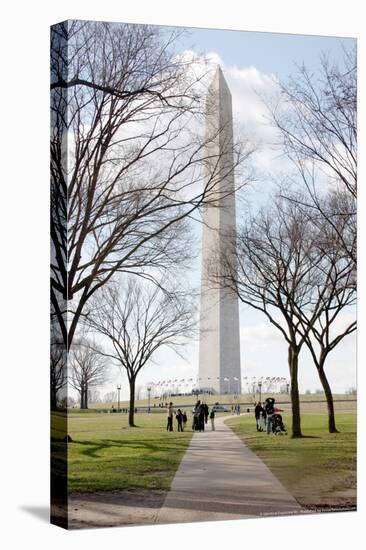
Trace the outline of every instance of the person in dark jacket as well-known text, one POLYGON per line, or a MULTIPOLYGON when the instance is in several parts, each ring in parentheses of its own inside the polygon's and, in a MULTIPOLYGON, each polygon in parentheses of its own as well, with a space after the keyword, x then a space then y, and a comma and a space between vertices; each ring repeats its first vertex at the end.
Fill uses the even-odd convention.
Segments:
POLYGON ((167 431, 173 431, 173 415, 174 413, 173 404, 171 401, 167 409, 167 431))
POLYGON ((183 426, 183 430, 185 429, 187 422, 187 415, 185 411, 183 409, 182 414, 183 426))
POLYGON ((262 406, 261 402, 258 402, 255 407, 254 411, 255 415, 257 430, 258 431, 263 431, 263 430, 264 410, 262 406))
POLYGON ((197 431, 199 431, 199 425, 200 407, 201 403, 200 400, 198 400, 194 408, 193 415, 192 430, 197 431))
POLYGON ((205 405, 202 403, 199 408, 199 430, 200 432, 205 430, 205 405))
POLYGON ((183 415, 181 411, 181 409, 178 409, 176 414, 176 418, 178 426, 178 432, 183 432, 183 415))
POLYGON ((266 398, 264 408, 266 416, 266 428, 267 434, 271 433, 272 431, 272 416, 274 412, 274 407, 275 399, 273 398, 266 398))
POLYGON ((212 407, 210 415, 211 425, 211 430, 214 431, 215 431, 215 411, 212 407))
POLYGON ((209 408, 206 402, 204 405, 204 416, 205 424, 207 424, 209 415, 209 408))

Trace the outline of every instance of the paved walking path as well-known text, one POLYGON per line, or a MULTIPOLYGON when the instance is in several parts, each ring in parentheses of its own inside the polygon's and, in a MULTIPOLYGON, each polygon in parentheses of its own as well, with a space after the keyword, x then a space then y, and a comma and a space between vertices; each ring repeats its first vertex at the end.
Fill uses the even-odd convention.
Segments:
MULTIPOLYGON (((246 518, 299 513, 302 508, 265 465, 240 439, 224 422, 225 418, 216 418, 216 431, 211 431, 209 423, 206 433, 195 433, 172 483, 171 489, 155 519, 155 523, 187 522, 246 518)), ((274 437, 264 434, 263 437, 274 437)))

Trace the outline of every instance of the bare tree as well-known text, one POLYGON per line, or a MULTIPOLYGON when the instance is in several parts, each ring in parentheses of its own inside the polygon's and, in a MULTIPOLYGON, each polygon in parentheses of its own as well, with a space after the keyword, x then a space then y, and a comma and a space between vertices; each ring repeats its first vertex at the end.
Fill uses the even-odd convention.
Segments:
POLYGON ((270 107, 272 121, 281 134, 283 147, 286 154, 297 162, 303 162, 313 159, 336 184, 341 184, 354 199, 357 193, 357 70, 356 49, 349 51, 344 50, 343 59, 338 63, 332 63, 326 55, 322 56, 319 76, 310 73, 303 64, 288 83, 280 82, 281 103, 270 107))
POLYGON ((95 389, 89 389, 88 392, 88 405, 89 403, 92 404, 99 403, 101 402, 101 398, 100 391, 95 389))
POLYGON ((128 378, 130 390, 129 415, 129 425, 134 427, 134 418, 136 379, 141 370, 148 362, 152 360, 155 353, 164 346, 168 346, 177 352, 193 334, 196 322, 194 309, 191 300, 182 293, 170 293, 162 292, 160 288, 147 283, 143 284, 130 278, 124 286, 112 286, 104 287, 95 298, 92 309, 86 318, 86 323, 110 342, 110 348, 102 353, 105 357, 113 359, 121 369, 125 369, 128 378))
POLYGON ((50 385, 51 397, 51 410, 56 410, 58 403, 58 395, 61 389, 65 387, 67 382, 66 369, 65 351, 63 345, 58 345, 54 341, 51 346, 50 362, 51 370, 50 385))
POLYGON ((103 351, 101 347, 86 341, 75 342, 71 351, 70 368, 71 372, 69 378, 71 386, 77 390, 80 396, 80 409, 88 409, 88 398, 90 390, 94 387, 103 384, 107 378, 107 364, 106 360, 102 355, 103 351))
POLYGON ((356 330, 356 321, 355 316, 340 317, 346 308, 354 306, 356 302, 356 275, 353 261, 341 250, 334 246, 334 240, 329 233, 329 225, 323 220, 324 230, 317 233, 318 237, 315 244, 316 249, 323 260, 317 263, 317 276, 314 281, 311 298, 307 307, 303 308, 294 307, 296 314, 304 330, 305 341, 315 364, 327 400, 328 414, 328 426, 330 434, 337 432, 332 391, 325 370, 325 364, 330 352, 347 336, 356 330))
POLYGON ((308 218, 297 204, 278 199, 273 204, 272 208, 263 209, 240 228, 233 242, 233 246, 227 253, 224 264, 219 271, 212 268, 213 278, 233 290, 242 302, 264 313, 270 322, 281 332, 288 346, 288 361, 291 383, 292 423, 292 437, 302 437, 298 381, 299 355, 309 330, 302 325, 296 314, 297 310, 308 308, 312 289, 317 276, 316 269, 321 260, 319 254, 314 254, 316 237, 308 218))
MULTIPOLYGON (((176 33, 166 33, 153 26, 70 21, 53 27, 51 65, 51 204, 52 208, 51 229, 53 244, 51 294, 54 310, 61 328, 66 348, 71 346, 77 325, 89 299, 118 272, 130 272, 156 281, 156 273, 186 260, 189 252, 185 223, 204 203, 218 200, 217 181, 225 176, 218 157, 207 148, 207 138, 201 136, 203 110, 201 78, 192 76, 186 63, 175 55, 173 49, 176 33)), ((251 149, 234 146, 234 171, 251 153, 251 149)), ((240 186, 245 180, 243 175, 236 180, 240 186)))
POLYGON ((321 225, 313 216, 314 212, 305 210, 301 196, 297 193, 290 201, 282 198, 275 199, 272 209, 263 210, 246 224, 239 233, 233 247, 226 255, 226 264, 221 273, 215 275, 226 285, 230 286, 237 294, 242 302, 263 312, 274 326, 280 330, 288 345, 288 359, 291 382, 291 395, 293 419, 293 433, 295 437, 301 436, 300 409, 298 386, 298 363, 300 351, 305 343, 309 349, 325 392, 328 407, 329 431, 336 432, 332 392, 325 371, 325 362, 330 352, 349 334, 355 330, 356 322, 352 319, 344 325, 339 324, 341 314, 345 308, 355 304, 355 274, 353 261, 343 251, 334 246, 334 239, 324 218, 321 225))
POLYGON ((282 188, 281 195, 289 201, 296 202, 311 216, 312 220, 318 231, 322 233, 322 239, 327 239, 328 245, 351 260, 354 271, 357 266, 357 207, 355 198, 346 190, 339 188, 329 188, 324 192, 318 190, 327 183, 311 163, 301 164, 297 165, 299 177, 287 177, 287 192, 282 188), (296 194, 288 190, 297 188, 296 194), (304 192, 300 193, 301 188, 304 192))
POLYGON ((116 391, 112 391, 106 393, 103 398, 103 402, 108 403, 108 402, 113 403, 117 402, 118 396, 117 392, 116 391))
POLYGON ((336 246, 342 248, 356 265, 356 206, 357 184, 357 69, 356 50, 343 50, 343 57, 338 63, 333 63, 323 54, 318 75, 310 73, 305 66, 299 67, 296 73, 287 83, 281 82, 279 100, 266 102, 273 126, 279 131, 281 146, 285 154, 294 164, 301 179, 296 182, 304 185, 307 191, 306 207, 313 209, 329 224, 336 246), (324 189, 330 189, 330 193, 324 193, 324 189))
MULTIPOLYGON (((60 407, 61 401, 63 404, 67 403, 67 356, 62 336, 60 332, 58 323, 54 316, 51 314, 50 337, 50 402, 51 410, 55 410, 60 407)), ((51 421, 53 421, 53 417, 51 415, 51 421)))

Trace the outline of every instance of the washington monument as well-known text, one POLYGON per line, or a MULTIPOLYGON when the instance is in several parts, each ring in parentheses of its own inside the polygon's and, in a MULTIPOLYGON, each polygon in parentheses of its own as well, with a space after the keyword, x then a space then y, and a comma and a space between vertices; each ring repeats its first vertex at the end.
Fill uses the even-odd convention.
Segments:
POLYGON ((218 393, 241 393, 240 346, 238 297, 232 292, 209 282, 208 271, 213 264, 218 273, 223 263, 223 254, 229 250, 232 242, 230 238, 236 226, 234 184, 232 108, 231 94, 220 67, 218 66, 207 94, 206 134, 209 150, 212 154, 206 174, 206 179, 211 178, 215 172, 215 189, 218 193, 218 204, 206 206, 203 215, 202 267, 201 288, 200 346, 199 353, 199 388, 204 389, 211 389, 218 393))

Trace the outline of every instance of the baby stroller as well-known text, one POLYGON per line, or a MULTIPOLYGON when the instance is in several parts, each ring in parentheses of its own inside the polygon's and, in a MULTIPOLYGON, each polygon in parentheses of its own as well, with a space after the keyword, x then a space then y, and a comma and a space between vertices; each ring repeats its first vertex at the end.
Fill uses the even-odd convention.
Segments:
POLYGON ((272 432, 276 435, 283 435, 283 434, 287 435, 287 431, 283 422, 281 414, 276 413, 272 415, 272 432))

